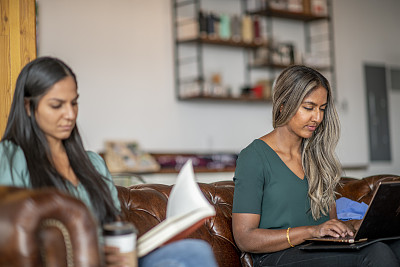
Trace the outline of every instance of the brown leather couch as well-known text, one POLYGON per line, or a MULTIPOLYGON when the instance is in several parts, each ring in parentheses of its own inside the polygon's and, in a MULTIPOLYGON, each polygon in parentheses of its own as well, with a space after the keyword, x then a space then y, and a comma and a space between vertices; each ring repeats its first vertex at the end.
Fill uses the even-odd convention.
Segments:
MULTIPOLYGON (((0 190, 0 266, 80 266, 84 267, 95 266, 102 266, 101 254, 97 245, 96 226, 83 203, 73 198, 51 190, 30 190, 2 186, 0 190)), ((252 266, 250 255, 239 250, 234 241, 231 228, 231 215, 234 186, 233 181, 223 181, 215 183, 205 184, 200 183, 200 187, 206 197, 215 207, 217 214, 189 237, 203 239, 211 245, 220 267, 252 266)), ((171 186, 158 184, 142 184, 129 187, 118 187, 119 196, 121 203, 123 215, 127 221, 134 223, 141 235, 157 224, 165 218, 166 205, 171 186)), ((338 193, 351 199, 369 204, 373 193, 378 183, 385 180, 400 180, 400 176, 388 175, 377 175, 361 179, 347 178, 342 178, 343 187, 338 188, 338 193)))

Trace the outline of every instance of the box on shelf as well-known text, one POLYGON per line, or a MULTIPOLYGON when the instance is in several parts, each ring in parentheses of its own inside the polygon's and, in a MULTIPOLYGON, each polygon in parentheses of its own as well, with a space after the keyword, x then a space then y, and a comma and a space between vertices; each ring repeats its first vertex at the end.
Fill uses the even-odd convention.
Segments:
POLYGON ((179 19, 178 17, 177 38, 179 40, 183 40, 194 39, 198 37, 199 35, 199 25, 196 19, 181 17, 179 19))
POLYGON ((107 165, 111 173, 120 173, 129 172, 136 173, 153 172, 158 171, 160 167, 156 160, 149 154, 140 149, 138 143, 134 141, 106 141, 105 146, 105 153, 104 157, 107 165))
POLYGON ((311 0, 311 12, 313 15, 324 16, 328 15, 328 10, 327 1, 325 0, 311 0))
POLYGON ((279 10, 287 10, 288 2, 288 0, 268 0, 267 3, 269 8, 279 10))
POLYGON ((304 12, 303 0, 288 0, 287 6, 287 10, 291 12, 296 12, 300 13, 304 12))

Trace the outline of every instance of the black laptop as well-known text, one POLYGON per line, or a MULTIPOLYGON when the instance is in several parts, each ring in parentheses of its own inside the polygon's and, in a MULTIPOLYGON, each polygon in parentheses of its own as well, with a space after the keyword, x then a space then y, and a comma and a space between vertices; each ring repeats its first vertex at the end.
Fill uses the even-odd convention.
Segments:
POLYGON ((400 239, 400 181, 390 181, 385 182, 380 182, 374 194, 370 204, 361 222, 360 228, 353 237, 338 238, 328 237, 316 238, 308 239, 309 242, 303 245, 300 249, 305 250, 338 250, 359 249, 372 243, 379 241, 395 239, 400 239))

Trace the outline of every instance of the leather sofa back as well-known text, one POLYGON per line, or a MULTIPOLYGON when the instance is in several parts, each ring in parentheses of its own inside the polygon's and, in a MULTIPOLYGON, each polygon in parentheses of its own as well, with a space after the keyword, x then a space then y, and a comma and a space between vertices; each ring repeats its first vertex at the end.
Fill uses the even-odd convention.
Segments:
MULTIPOLYGON (((207 241, 212 247, 219 266, 241 267, 240 266, 252 267, 252 262, 250 254, 241 252, 234 242, 232 231, 232 205, 233 201, 234 185, 233 181, 223 181, 207 184, 199 183, 200 188, 208 200, 215 208, 217 213, 216 217, 210 219, 189 237, 194 238, 198 238, 207 241)), ((122 208, 123 214, 127 220, 135 224, 139 231, 139 236, 146 232, 160 222, 165 219, 168 197, 172 186, 157 184, 140 184, 128 188, 124 187, 117 187, 122 208)), ((342 178, 342 185, 337 187, 338 197, 344 196, 353 200, 363 202, 369 204, 375 189, 380 181, 396 180, 400 180, 400 176, 386 175, 377 175, 362 179, 346 178, 342 178)))
MULTIPOLYGON (((232 181, 224 181, 209 184, 199 183, 200 188, 208 200, 215 208, 216 212, 216 216, 206 221, 205 225, 201 227, 188 237, 202 239, 208 242, 211 246, 213 250, 219 266, 228 266, 232 267, 241 266, 252 266, 245 263, 251 263, 250 255, 241 252, 235 244, 232 233, 231 219, 234 185, 232 181)), ((128 188, 122 187, 117 187, 124 217, 127 220, 135 224, 139 232, 139 236, 143 234, 163 220, 165 219, 167 202, 170 191, 172 186, 157 184, 140 184, 128 188)))
MULTIPOLYGON (((65 267, 63 266, 94 267, 101 266, 101 255, 99 251, 95 222, 87 208, 82 202, 72 197, 53 190, 33 190, 4 186, 0 186, 0 266, 13 266, 17 267, 44 266, 65 267)), ((210 243, 220 267, 253 266, 250 255, 239 250, 234 241, 231 226, 231 216, 234 186, 233 181, 223 181, 209 184, 199 184, 202 191, 210 203, 214 205, 217 213, 216 217, 210 219, 189 237, 202 239, 210 243)), ((158 184, 144 184, 128 187, 117 187, 124 217, 136 225, 141 235, 160 222, 165 219, 166 206, 171 186, 158 184)), ((376 187, 380 181, 400 180, 400 176, 386 175, 375 175, 360 180, 351 178, 342 178, 343 186, 338 188, 339 196, 344 196, 357 201, 362 201, 369 204, 376 187)))

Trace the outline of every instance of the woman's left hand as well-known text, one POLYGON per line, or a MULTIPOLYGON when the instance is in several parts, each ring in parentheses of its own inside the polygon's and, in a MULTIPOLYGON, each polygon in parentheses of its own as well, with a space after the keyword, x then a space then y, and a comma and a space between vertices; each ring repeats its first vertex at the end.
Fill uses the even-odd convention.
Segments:
POLYGON ((343 221, 343 223, 344 223, 354 232, 355 232, 359 229, 361 222, 361 220, 349 220, 347 221, 343 221))
POLYGON ((351 226, 351 229, 348 225, 341 221, 336 219, 331 219, 319 225, 317 225, 313 227, 312 236, 315 237, 321 237, 328 236, 337 237, 352 236, 355 234, 351 226))

